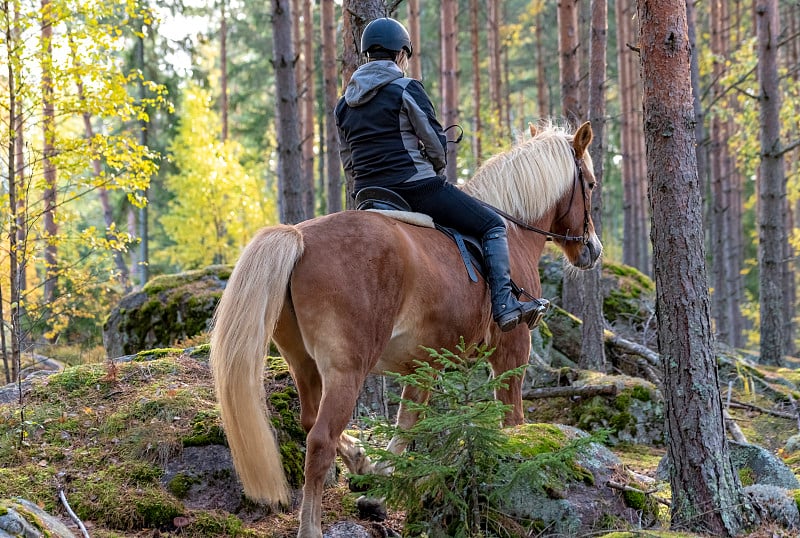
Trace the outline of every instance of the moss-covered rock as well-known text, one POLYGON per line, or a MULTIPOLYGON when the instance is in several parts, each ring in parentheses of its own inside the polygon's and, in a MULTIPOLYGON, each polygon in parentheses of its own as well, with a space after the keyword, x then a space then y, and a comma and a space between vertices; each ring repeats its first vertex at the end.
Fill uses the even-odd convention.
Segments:
POLYGON ((643 493, 641 498, 626 498, 623 493, 607 487, 609 480, 621 481, 637 489, 643 489, 612 452, 599 443, 586 443, 576 451, 568 447, 576 439, 588 439, 585 433, 570 427, 545 424, 528 424, 510 429, 510 445, 525 462, 544 457, 545 463, 529 478, 513 481, 499 500, 499 511, 522 521, 530 521, 547 536, 583 536, 604 529, 637 529, 655 524, 660 520, 659 508, 655 501, 643 493), (565 450, 574 454, 571 459, 557 463, 565 450))
POLYGON ((155 277, 141 290, 125 296, 113 310, 104 324, 103 333, 104 346, 110 358, 133 354, 142 350, 172 346, 177 342, 200 334, 208 330, 210 321, 231 271, 231 266, 210 266, 205 269, 155 277))

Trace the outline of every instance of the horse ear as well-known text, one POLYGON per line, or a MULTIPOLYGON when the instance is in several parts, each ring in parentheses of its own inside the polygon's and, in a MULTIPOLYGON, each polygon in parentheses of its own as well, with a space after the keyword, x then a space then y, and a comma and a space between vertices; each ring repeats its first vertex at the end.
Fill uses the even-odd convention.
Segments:
POLYGON ((529 122, 529 127, 530 133, 532 137, 535 137, 538 131, 537 130, 536 126, 531 122, 529 122))
POLYGON ((587 121, 580 127, 574 136, 573 141, 573 147, 577 156, 582 156, 591 143, 593 138, 593 132, 591 127, 591 123, 587 121))

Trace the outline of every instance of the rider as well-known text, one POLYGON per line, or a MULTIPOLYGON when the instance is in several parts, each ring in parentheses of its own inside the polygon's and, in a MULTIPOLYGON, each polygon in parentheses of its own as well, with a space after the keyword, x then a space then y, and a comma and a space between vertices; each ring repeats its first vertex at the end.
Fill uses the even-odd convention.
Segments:
POLYGON ((413 50, 408 32, 402 24, 392 18, 379 18, 369 23, 363 31, 360 50, 369 60, 355 71, 335 109, 336 122, 339 130, 341 157, 346 174, 353 179, 356 192, 365 187, 377 186, 389 189, 402 196, 415 211, 430 215, 437 223, 480 238, 488 270, 487 280, 491 294, 493 318, 503 331, 510 331, 522 322, 532 327, 546 311, 549 304, 545 299, 521 303, 512 292, 505 221, 499 215, 447 181, 444 175, 446 160, 446 138, 430 100, 421 83, 404 75, 413 50))

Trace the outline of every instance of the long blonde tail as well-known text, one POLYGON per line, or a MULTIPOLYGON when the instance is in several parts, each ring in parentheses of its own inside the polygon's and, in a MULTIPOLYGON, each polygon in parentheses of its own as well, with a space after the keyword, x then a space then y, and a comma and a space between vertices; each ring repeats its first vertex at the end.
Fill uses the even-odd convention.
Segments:
POLYGON ((280 225, 260 230, 243 252, 232 273, 215 313, 211 344, 210 363, 223 424, 237 473, 249 498, 262 502, 287 504, 289 499, 288 488, 276 440, 274 436, 266 406, 263 378, 264 360, 273 331, 284 302, 291 272, 303 251, 303 237, 294 226, 280 225))

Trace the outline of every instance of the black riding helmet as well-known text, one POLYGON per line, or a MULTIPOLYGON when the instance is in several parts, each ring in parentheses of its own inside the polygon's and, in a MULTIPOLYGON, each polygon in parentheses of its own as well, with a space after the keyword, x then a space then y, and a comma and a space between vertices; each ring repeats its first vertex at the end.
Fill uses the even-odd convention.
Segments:
POLYGON ((361 44, 361 53, 366 54, 371 52, 384 51, 398 52, 404 48, 410 58, 412 54, 412 46, 408 31, 400 22, 390 18, 379 18, 370 22, 365 28, 362 35, 361 44))

